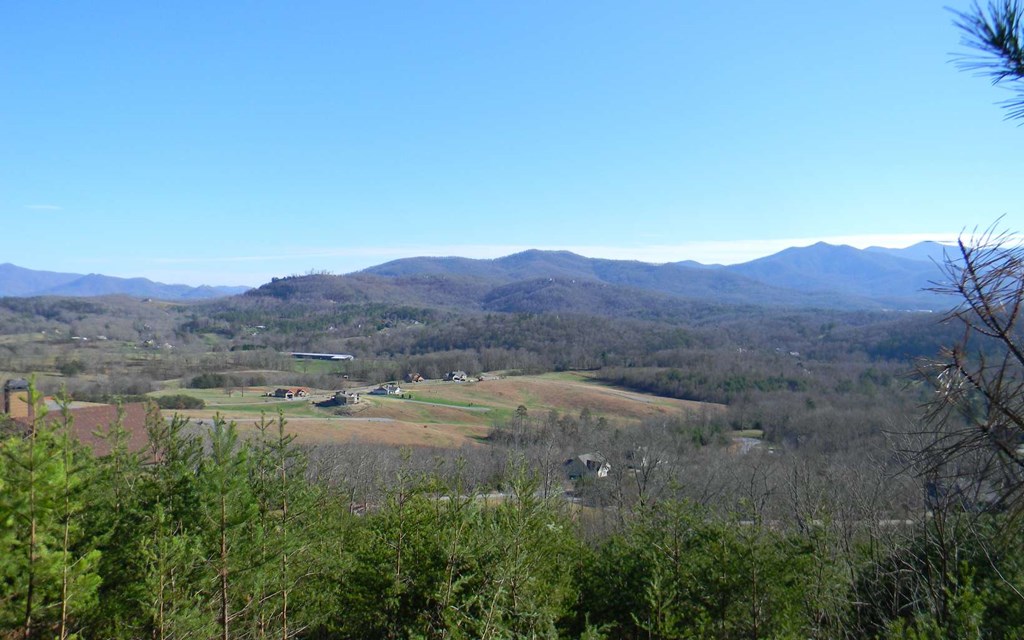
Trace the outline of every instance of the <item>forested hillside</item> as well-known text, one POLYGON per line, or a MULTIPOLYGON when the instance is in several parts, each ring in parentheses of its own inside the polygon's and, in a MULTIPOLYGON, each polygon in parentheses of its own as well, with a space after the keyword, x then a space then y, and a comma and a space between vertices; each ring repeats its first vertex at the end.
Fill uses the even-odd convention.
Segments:
MULTIPOLYGON (((764 258, 728 266, 706 266, 690 261, 656 264, 633 261, 586 258, 567 251, 528 251, 492 260, 474 260, 462 258, 414 258, 398 260, 370 268, 357 275, 385 277, 391 287, 418 277, 446 278, 487 283, 495 289, 534 288, 543 281, 594 286, 605 285, 618 295, 676 297, 685 301, 849 309, 933 309, 942 302, 926 290, 938 264, 942 261, 944 248, 936 243, 925 243, 903 250, 857 249, 820 243, 807 247, 794 247, 764 258)), ((543 310, 565 310, 565 299, 543 310)), ((580 305, 588 303, 584 292, 576 302, 580 305)))
MULTIPOLYGON (((813 422, 829 412, 847 429, 881 435, 884 420, 859 417, 883 408, 892 416, 910 415, 923 400, 921 389, 907 386, 918 359, 934 358, 958 337, 958 330, 933 314, 783 310, 764 307, 682 303, 673 300, 621 298, 617 310, 598 305, 593 312, 521 313, 462 311, 441 305, 360 302, 329 288, 340 282, 328 276, 307 276, 275 282, 266 290, 280 295, 251 294, 212 303, 180 304, 146 303, 125 298, 0 300, 0 317, 8 338, 0 340, 0 355, 13 375, 52 372, 66 377, 40 380, 52 393, 61 382, 77 394, 146 393, 163 387, 170 379, 188 379, 205 372, 222 373, 241 384, 254 379, 300 382, 322 388, 340 388, 345 377, 370 383, 400 379, 411 371, 436 380, 450 370, 526 374, 583 369, 612 384, 682 399, 726 403, 732 408, 732 427, 764 429, 769 439, 805 443, 815 441, 813 422), (296 375, 286 355, 290 350, 354 354, 351 362, 296 375), (770 406, 773 418, 762 416, 770 406)), ((585 285, 601 297, 605 285, 585 285)))

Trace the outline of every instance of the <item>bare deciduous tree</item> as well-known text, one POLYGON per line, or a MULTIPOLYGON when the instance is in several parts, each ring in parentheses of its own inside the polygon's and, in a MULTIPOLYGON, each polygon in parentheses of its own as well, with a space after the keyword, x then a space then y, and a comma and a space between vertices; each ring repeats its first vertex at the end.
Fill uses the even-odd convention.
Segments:
POLYGON ((944 350, 941 359, 925 368, 925 373, 936 389, 928 415, 928 437, 916 460, 927 475, 941 479, 947 492, 956 482, 969 478, 974 482, 971 492, 977 494, 979 485, 1002 505, 1024 509, 1024 324, 1020 321, 1024 308, 1024 246, 1017 235, 993 227, 959 240, 955 255, 948 255, 943 267, 946 282, 935 287, 934 291, 954 296, 960 300, 945 320, 960 324, 964 333, 958 343, 944 350))

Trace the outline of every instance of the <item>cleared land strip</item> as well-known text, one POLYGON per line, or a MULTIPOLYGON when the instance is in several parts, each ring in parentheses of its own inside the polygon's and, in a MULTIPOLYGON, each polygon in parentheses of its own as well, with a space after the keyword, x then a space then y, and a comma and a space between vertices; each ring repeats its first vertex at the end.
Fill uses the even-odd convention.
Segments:
POLYGON ((399 399, 400 402, 433 406, 448 409, 456 409, 471 412, 482 413, 491 411, 492 407, 480 406, 463 406, 450 404, 439 402, 433 402, 420 400, 406 399, 399 399))

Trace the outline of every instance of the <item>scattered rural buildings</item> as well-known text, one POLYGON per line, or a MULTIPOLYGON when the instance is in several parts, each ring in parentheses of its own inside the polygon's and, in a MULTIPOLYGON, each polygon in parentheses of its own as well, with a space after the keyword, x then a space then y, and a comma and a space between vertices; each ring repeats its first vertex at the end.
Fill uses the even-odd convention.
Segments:
POLYGON ((468 380, 468 376, 466 372, 459 370, 449 372, 445 375, 444 380, 449 381, 462 382, 468 380))
POLYGON ((308 391, 305 389, 300 387, 298 388, 278 388, 271 394, 267 394, 277 398, 291 399, 304 397, 308 396, 308 391))
POLYGON ((407 373, 404 378, 406 383, 416 383, 424 381, 424 377, 418 373, 407 373))
POLYGON ((372 395, 383 395, 387 396, 396 395, 400 395, 402 391, 398 384, 389 383, 387 384, 383 384, 369 393, 372 395))

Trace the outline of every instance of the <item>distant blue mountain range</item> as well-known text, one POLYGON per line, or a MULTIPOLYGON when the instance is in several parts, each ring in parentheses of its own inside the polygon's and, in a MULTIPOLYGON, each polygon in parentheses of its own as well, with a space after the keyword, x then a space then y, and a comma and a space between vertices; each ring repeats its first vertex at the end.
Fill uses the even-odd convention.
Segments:
MULTIPOLYGON (((436 304, 495 311, 585 310, 592 307, 671 308, 692 300, 737 304, 856 309, 942 310, 956 302, 927 290, 944 277, 940 264, 956 249, 933 242, 924 242, 902 249, 875 247, 864 249, 820 243, 806 247, 794 247, 766 257, 735 265, 705 265, 691 261, 657 264, 635 261, 588 258, 566 251, 530 250, 496 259, 473 259, 457 257, 419 257, 396 260, 344 276, 282 278, 251 293, 281 297, 323 295, 335 301, 366 302, 377 301, 436 304)), ((244 293, 248 287, 166 285, 145 279, 37 271, 3 263, 0 267, 0 296, 93 296, 114 294, 169 300, 207 299, 244 293)))
POLYGON ((170 300, 197 300, 235 295, 247 291, 249 287, 207 286, 192 287, 187 285, 158 283, 144 278, 121 278, 96 274, 87 275, 34 270, 20 267, 9 263, 0 264, 0 296, 22 297, 35 296, 75 296, 126 295, 134 297, 170 300))

